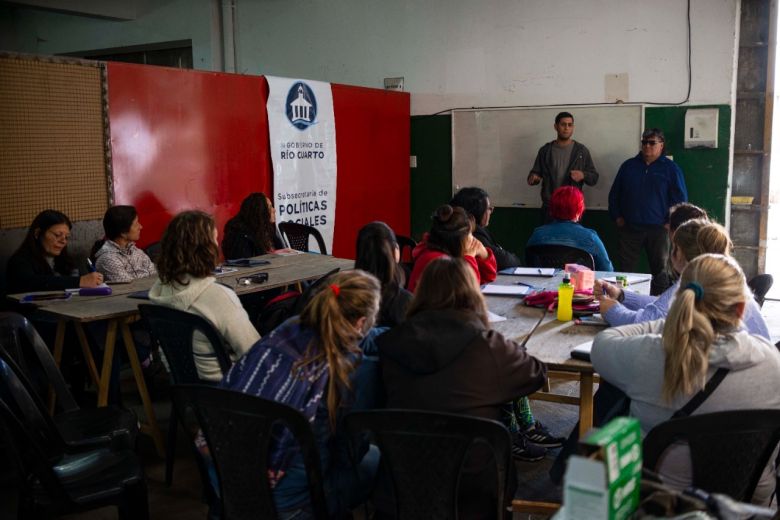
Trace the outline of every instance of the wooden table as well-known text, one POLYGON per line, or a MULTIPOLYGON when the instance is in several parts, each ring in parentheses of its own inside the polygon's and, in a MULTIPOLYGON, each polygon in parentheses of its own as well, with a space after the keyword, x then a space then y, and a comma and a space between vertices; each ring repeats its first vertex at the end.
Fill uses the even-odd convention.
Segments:
MULTIPOLYGON (((128 297, 132 293, 150 289, 158 277, 152 276, 124 284, 113 284, 111 296, 80 296, 75 294, 68 300, 41 301, 34 303, 40 310, 56 317, 58 321, 55 338, 54 357, 58 367, 61 361, 66 327, 70 321, 74 325, 90 377, 98 389, 98 406, 106 406, 116 341, 117 331, 121 332, 148 423, 141 425, 141 431, 151 435, 159 454, 164 457, 164 446, 129 326, 139 318, 138 304, 147 300, 128 297), (99 374, 88 344, 83 324, 106 320, 108 324, 102 367, 99 374)), ((268 265, 239 268, 235 271, 217 275, 219 282, 234 288, 238 295, 264 291, 318 278, 335 268, 349 269, 354 266, 354 261, 317 254, 302 253, 285 255, 269 254, 257 258, 271 261, 268 265), (261 272, 268 272, 268 282, 238 286, 238 278, 255 274, 261 272)), ((27 293, 8 295, 12 299, 18 301, 27 293)), ((53 396, 50 404, 53 409, 53 396)))
MULTIPOLYGON (((580 433, 582 437, 593 425, 593 388, 595 374, 591 363, 570 358, 570 351, 574 347, 591 339, 604 328, 587 325, 576 325, 574 321, 564 322, 557 321, 554 311, 548 313, 526 344, 529 353, 544 362, 548 367, 548 374, 558 378, 579 380, 580 397, 567 396, 545 392, 536 392, 529 397, 535 399, 575 405, 579 405, 580 433)), ((504 296, 487 296, 486 301, 491 312, 506 317, 506 321, 491 323, 491 327, 506 337, 522 342, 545 311, 542 309, 525 306, 519 298, 504 296)), ((562 274, 558 273, 554 278, 500 275, 494 283, 509 285, 522 282, 544 290, 556 290, 562 279, 562 274)), ((645 294, 649 294, 650 278, 647 274, 647 280, 633 285, 628 289, 645 294)), ((596 277, 602 278, 624 273, 597 272, 596 277)), ((646 276, 634 273, 633 276, 646 276)))

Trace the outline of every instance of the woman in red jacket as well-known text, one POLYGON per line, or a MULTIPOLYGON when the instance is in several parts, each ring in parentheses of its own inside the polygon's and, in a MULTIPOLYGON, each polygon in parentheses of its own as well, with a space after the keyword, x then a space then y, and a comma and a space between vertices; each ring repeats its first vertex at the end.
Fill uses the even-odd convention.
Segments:
POLYGON ((409 291, 414 292, 418 282, 425 268, 432 260, 444 256, 464 259, 476 273, 480 285, 492 282, 496 277, 496 260, 491 250, 484 245, 472 235, 475 226, 473 218, 463 208, 443 205, 437 209, 432 218, 433 222, 430 231, 424 235, 422 242, 413 250, 414 266, 408 284, 409 291))

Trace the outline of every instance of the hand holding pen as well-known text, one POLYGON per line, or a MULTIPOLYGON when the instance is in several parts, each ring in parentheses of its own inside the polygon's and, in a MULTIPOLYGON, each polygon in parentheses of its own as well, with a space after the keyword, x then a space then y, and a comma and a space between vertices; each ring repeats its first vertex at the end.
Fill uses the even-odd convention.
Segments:
POLYGON ((87 264, 90 272, 80 277, 79 284, 79 288, 93 288, 98 286, 103 283, 103 275, 96 271, 95 267, 91 259, 87 258, 87 264))
POLYGON ((594 298, 601 300, 604 296, 615 300, 620 300, 623 292, 621 288, 603 279, 598 279, 594 284, 593 290, 594 298))

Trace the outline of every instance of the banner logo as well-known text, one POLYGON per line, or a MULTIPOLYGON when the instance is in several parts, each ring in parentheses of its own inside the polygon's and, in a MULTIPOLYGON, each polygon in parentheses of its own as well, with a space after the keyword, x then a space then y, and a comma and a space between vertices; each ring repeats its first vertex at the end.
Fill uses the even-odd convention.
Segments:
POLYGON ((305 130, 310 126, 316 124, 317 108, 317 103, 316 98, 311 88, 305 83, 300 81, 293 84, 289 90, 286 101, 286 115, 291 124, 300 130, 305 130))

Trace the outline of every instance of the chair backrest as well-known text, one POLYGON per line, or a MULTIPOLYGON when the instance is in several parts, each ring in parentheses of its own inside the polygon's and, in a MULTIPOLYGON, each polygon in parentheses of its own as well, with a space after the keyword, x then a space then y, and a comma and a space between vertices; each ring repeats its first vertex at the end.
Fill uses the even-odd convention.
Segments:
POLYGON ((327 249, 322 236, 318 230, 314 227, 289 221, 290 222, 282 222, 278 224, 279 229, 284 235, 291 248, 300 251, 309 251, 309 237, 313 236, 317 243, 321 254, 327 255, 327 249))
POLYGON ((175 385, 172 389, 174 402, 179 410, 192 409, 207 442, 218 475, 223 518, 234 520, 262 518, 277 518, 276 510, 268 478, 269 448, 280 424, 289 429, 299 444, 305 465, 309 486, 311 505, 316 518, 327 518, 327 507, 325 499, 320 461, 315 439, 308 421, 296 410, 282 404, 227 389, 197 385, 175 385))
POLYGON ((773 285, 773 277, 769 274, 759 274, 749 280, 748 285, 753 293, 755 299, 760 306, 763 305, 766 295, 773 285))
POLYGON ((30 390, 30 383, 26 379, 20 368, 10 359, 4 351, 0 351, 0 397, 16 419, 22 423, 29 432, 25 434, 33 440, 45 457, 52 458, 64 453, 65 443, 51 418, 46 412, 44 404, 30 390))
POLYGON ((138 306, 141 315, 148 325, 151 336, 160 345, 166 357, 173 384, 194 384, 202 382, 198 373, 193 354, 193 335, 196 330, 202 333, 211 344, 223 374, 227 373, 231 365, 230 359, 222 337, 207 320, 195 314, 154 304, 142 304, 138 306))
POLYGON ((399 250, 401 262, 412 262, 412 252, 417 245, 416 241, 410 237, 405 236, 401 235, 396 235, 396 240, 399 246, 399 250))
POLYGON ((697 415, 667 421, 653 428, 645 438, 643 445, 643 463, 645 468, 655 471, 662 455, 669 446, 678 441, 686 441, 690 448, 694 486, 709 492, 725 494, 738 501, 750 501, 763 471, 780 439, 780 410, 735 410, 697 415))
POLYGON ((30 388, 42 402, 46 400, 46 395, 49 383, 54 390, 59 408, 64 411, 75 410, 79 408, 68 388, 60 371, 49 349, 29 320, 20 314, 14 313, 0 313, 0 351, 5 351, 13 361, 23 372, 31 384, 30 388), (41 375, 45 376, 44 384, 35 384, 41 375))
POLYGON ((373 443, 377 445, 390 478, 395 496, 396 518, 445 519, 458 517, 458 491, 462 465, 472 448, 481 445, 492 453, 495 462, 497 482, 496 518, 503 518, 509 470, 515 470, 510 459, 511 438, 506 428, 498 422, 469 416, 424 411, 388 409, 354 412, 345 416, 345 426, 351 440, 360 439, 364 432, 370 432, 373 443))
POLYGON ((34 434, 35 427, 27 423, 16 414, 2 396, 0 399, 0 435, 4 428, 13 448, 9 451, 21 469, 23 479, 28 482, 37 482, 45 489, 49 498, 56 502, 64 502, 68 500, 60 482, 54 474, 51 461, 55 460, 50 450, 45 450, 34 434))
POLYGON ((586 251, 573 247, 562 245, 543 244, 543 245, 528 246, 525 253, 526 257, 526 265, 532 267, 549 267, 561 269, 568 263, 574 263, 582 265, 592 270, 595 270, 595 263, 592 255, 586 251))
POLYGON ((145 252, 153 262, 156 262, 161 252, 161 244, 158 240, 157 242, 153 242, 147 245, 144 249, 145 252))

